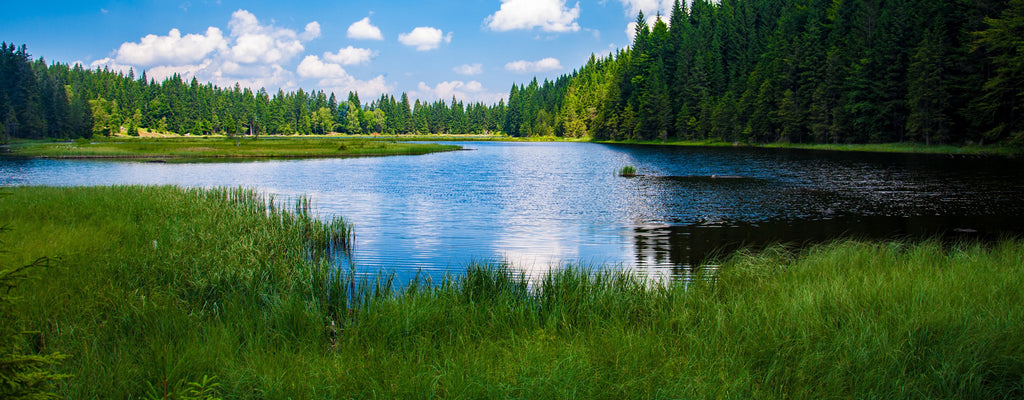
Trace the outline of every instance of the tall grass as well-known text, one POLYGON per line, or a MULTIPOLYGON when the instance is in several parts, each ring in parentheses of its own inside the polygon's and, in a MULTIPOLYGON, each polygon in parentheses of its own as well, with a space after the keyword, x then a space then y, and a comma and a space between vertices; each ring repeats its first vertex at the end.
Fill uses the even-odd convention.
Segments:
POLYGON ((217 376, 219 395, 230 398, 1021 398, 1024 388, 1024 240, 1010 239, 994 244, 962 244, 842 241, 797 253, 780 248, 734 254, 708 279, 656 282, 627 273, 566 266, 530 283, 513 265, 472 264, 462 274, 434 282, 420 280, 398 289, 385 277, 358 280, 309 249, 333 241, 308 225, 316 223, 306 199, 283 205, 250 191, 138 187, 16 189, 0 200, 0 223, 20 234, 5 237, 10 252, 0 256, 3 266, 45 255, 59 256, 56 265, 16 291, 26 300, 17 325, 39 332, 32 341, 39 350, 70 354, 59 372, 74 374, 60 388, 67 397, 139 397, 152 388, 217 376))

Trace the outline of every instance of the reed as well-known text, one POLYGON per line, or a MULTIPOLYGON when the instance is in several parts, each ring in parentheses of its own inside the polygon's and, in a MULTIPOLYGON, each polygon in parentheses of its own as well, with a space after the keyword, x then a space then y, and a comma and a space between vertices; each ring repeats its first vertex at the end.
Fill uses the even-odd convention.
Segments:
POLYGON ((618 173, 620 177, 633 177, 637 176, 637 173, 636 168, 630 165, 628 165, 621 168, 618 173))
POLYGON ((24 339, 36 352, 69 354, 56 372, 73 375, 57 387, 64 397, 141 397, 168 388, 198 387, 216 377, 215 395, 227 398, 1013 398, 1024 396, 1024 239, 1007 239, 998 243, 880 242, 841 241, 796 252, 778 247, 759 252, 739 252, 727 258, 712 276, 689 280, 654 281, 621 271, 573 266, 559 267, 540 279, 529 280, 511 264, 471 264, 464 273, 435 282, 424 279, 396 288, 388 276, 359 277, 334 265, 323 246, 349 236, 319 220, 307 198, 284 203, 250 190, 161 187, 98 187, 94 188, 9 188, 10 196, 0 197, 0 223, 14 231, 3 236, 8 252, 0 255, 0 265, 25 265, 41 255, 54 256, 53 267, 41 270, 11 293, 23 299, 14 323, 22 330, 39 332, 24 339))

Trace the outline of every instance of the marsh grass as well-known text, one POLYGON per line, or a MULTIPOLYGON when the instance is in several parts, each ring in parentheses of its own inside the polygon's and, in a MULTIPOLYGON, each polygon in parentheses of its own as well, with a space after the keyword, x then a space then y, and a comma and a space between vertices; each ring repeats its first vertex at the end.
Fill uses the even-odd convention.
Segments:
POLYGON ((3 265, 19 265, 43 255, 55 256, 56 264, 16 291, 25 305, 15 324, 39 332, 36 351, 69 354, 59 372, 73 375, 59 387, 67 397, 139 397, 166 382, 197 382, 214 375, 224 398, 1020 398, 1024 393, 1024 240, 1009 239, 993 244, 962 244, 842 241, 797 252, 779 247, 728 256, 710 278, 681 281, 652 281, 629 273, 566 266, 530 282, 511 265, 471 264, 464 273, 435 282, 421 280, 396 288, 387 276, 357 279, 309 249, 333 241, 313 227, 311 204, 305 200, 282 204, 251 191, 185 189, 170 187, 103 187, 95 188, 14 188, 0 200, 0 223, 21 234, 4 234, 10 252, 0 256, 3 265), (324 329, 332 320, 338 326, 336 343, 324 329))
POLYGON ((239 140, 228 138, 125 138, 55 143, 49 142, 22 142, 10 149, 12 155, 26 157, 75 158, 210 159, 296 158, 355 157, 363 156, 416 155, 444 151, 458 150, 459 146, 430 143, 421 144, 361 139, 341 139, 295 138, 281 138, 245 139, 239 140))
POLYGON ((619 170, 618 175, 622 177, 633 177, 637 176, 637 173, 636 168, 630 165, 628 165, 623 167, 619 170))

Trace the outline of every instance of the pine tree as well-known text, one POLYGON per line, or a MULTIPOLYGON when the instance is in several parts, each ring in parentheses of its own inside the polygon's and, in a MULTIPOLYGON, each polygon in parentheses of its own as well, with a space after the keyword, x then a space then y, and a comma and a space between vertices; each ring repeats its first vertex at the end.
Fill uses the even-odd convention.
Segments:
POLYGON ((4 321, 0 326, 0 399, 57 399, 62 397, 51 392, 53 383, 71 376, 54 372, 54 367, 68 357, 58 352, 37 355, 44 350, 27 351, 19 324, 19 319, 14 296, 10 292, 27 278, 30 270, 47 266, 47 259, 39 259, 32 264, 16 268, 0 268, 0 321, 4 321))
POLYGON ((995 68, 995 72, 984 85, 985 92, 979 106, 996 125, 984 135, 989 139, 995 141, 1009 138, 1018 143, 1024 143, 1024 88, 1024 51, 1021 44, 1021 39, 1024 35, 1024 0, 1010 0, 1008 7, 999 17, 986 19, 987 29, 977 34, 977 45, 987 49, 993 53, 991 59, 995 68))
POLYGON ((937 21, 927 32, 913 57, 908 76, 910 80, 907 100, 910 112, 907 122, 907 129, 912 139, 923 139, 926 145, 934 141, 942 142, 946 137, 949 127, 948 109, 950 98, 946 84, 946 67, 942 39, 945 35, 942 24, 937 21))

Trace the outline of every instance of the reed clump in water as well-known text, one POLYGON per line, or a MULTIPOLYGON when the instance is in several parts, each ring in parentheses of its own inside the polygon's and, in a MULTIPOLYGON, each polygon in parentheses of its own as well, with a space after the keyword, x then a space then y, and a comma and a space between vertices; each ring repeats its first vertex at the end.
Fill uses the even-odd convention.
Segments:
POLYGON ((629 165, 622 167, 619 171, 619 176, 624 177, 633 177, 637 176, 637 173, 636 168, 630 165, 629 165))
POLYGON ((462 273, 437 282, 421 280, 397 289, 388 276, 357 277, 312 249, 345 236, 317 224, 307 200, 283 205, 251 190, 160 187, 100 187, 96 188, 13 188, 0 201, 0 225, 31 234, 4 235, 11 252, 0 255, 3 265, 25 265, 43 254, 57 257, 55 264, 14 290, 23 300, 14 325, 39 333, 32 339, 37 352, 69 354, 57 372, 71 374, 58 388, 66 397, 140 397, 166 382, 197 382, 214 375, 224 398, 450 397, 733 398, 1018 398, 1024 395, 1024 323, 1024 241, 1012 238, 992 245, 842 241, 796 253, 782 248, 736 253, 705 280, 654 282, 628 273, 567 266, 529 283, 512 265, 472 264, 462 273))

